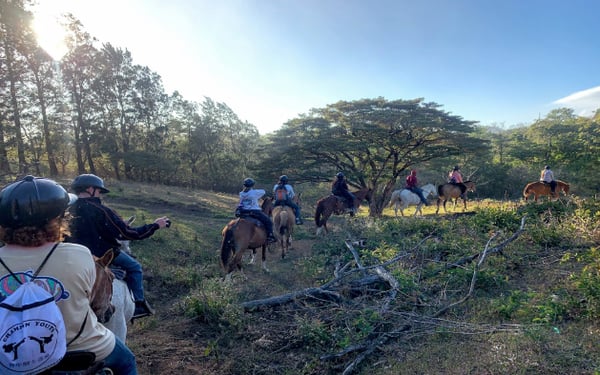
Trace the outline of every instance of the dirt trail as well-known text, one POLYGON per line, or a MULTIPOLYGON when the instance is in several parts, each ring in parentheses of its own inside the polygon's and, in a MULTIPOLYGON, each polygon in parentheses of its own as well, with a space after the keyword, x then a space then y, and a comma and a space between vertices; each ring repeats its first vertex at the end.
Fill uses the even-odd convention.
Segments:
MULTIPOLYGON (((194 320, 181 316, 173 306, 155 306, 158 314, 150 320, 134 324, 130 329, 128 336, 128 344, 136 354, 139 373, 143 375, 150 374, 164 375, 177 374, 224 374, 231 373, 226 364, 217 365, 214 356, 207 357, 207 351, 219 338, 214 336, 215 330, 194 320), (151 323, 152 328, 148 329, 151 323)), ((297 262, 311 255, 314 239, 294 240, 285 259, 281 259, 279 246, 271 246, 267 253, 267 265, 270 272, 264 272, 261 266, 260 251, 257 255, 255 264, 248 264, 249 256, 244 258, 244 272, 247 280, 237 273, 233 280, 241 295, 245 295, 247 300, 260 299, 286 293, 309 286, 300 284, 304 282, 294 277, 294 269, 297 262)), ((229 357, 223 362, 230 362, 229 357)))

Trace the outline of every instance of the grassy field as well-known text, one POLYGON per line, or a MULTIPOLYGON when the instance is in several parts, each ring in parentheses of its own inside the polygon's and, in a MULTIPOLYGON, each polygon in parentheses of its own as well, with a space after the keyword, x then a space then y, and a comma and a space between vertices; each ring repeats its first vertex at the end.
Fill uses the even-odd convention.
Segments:
POLYGON ((333 216, 330 220, 331 234, 316 237, 310 202, 304 202, 305 225, 296 227, 292 251, 282 260, 278 249, 272 246, 267 255, 268 272, 261 271, 260 262, 244 265, 244 276, 236 272, 232 283, 224 283, 218 257, 222 228, 231 217, 237 200, 235 196, 157 186, 114 183, 106 202, 125 217, 135 214, 139 225, 166 214, 174 221, 172 227, 131 246, 144 268, 148 298, 157 310, 157 315, 136 322, 129 331, 128 344, 137 356, 141 374, 463 374, 600 374, 600 349, 598 343, 600 308, 600 256, 596 248, 600 240, 600 203, 573 197, 556 202, 531 203, 486 201, 469 202, 469 214, 458 211, 434 216, 435 206, 424 208, 424 216, 412 217, 414 206, 405 212, 405 218, 394 218, 393 209, 387 208, 382 219, 367 218, 364 209, 357 218, 333 216), (263 300, 287 295, 297 292, 285 302, 270 305, 263 300), (260 307, 248 311, 249 302, 257 301, 260 307))

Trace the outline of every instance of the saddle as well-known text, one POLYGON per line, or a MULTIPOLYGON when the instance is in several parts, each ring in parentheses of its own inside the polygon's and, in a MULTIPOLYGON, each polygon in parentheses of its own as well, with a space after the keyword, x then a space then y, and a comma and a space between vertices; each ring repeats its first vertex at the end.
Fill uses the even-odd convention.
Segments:
POLYGON ((244 219, 253 223, 260 228, 265 228, 265 227, 262 221, 254 216, 254 213, 251 211, 247 211, 241 210, 239 213, 239 217, 237 214, 236 216, 242 219, 244 219))
POLYGON ((82 351, 70 351, 72 352, 67 352, 63 359, 54 367, 41 373, 41 375, 111 375, 114 373, 108 368, 104 367, 104 362, 95 362, 96 358, 94 352, 82 351))

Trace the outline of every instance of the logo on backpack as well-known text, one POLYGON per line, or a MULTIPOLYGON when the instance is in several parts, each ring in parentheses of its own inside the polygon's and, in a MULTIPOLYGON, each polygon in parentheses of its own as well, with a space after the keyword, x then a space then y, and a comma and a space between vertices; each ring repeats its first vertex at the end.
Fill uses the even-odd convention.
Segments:
POLYGON ((58 281, 52 278, 36 277, 39 270, 34 273, 30 271, 13 273, 0 258, 1 263, 11 273, 0 279, 0 292, 6 296, 0 303, 0 374, 33 374, 41 372, 56 365, 65 355, 67 346, 65 324, 61 313, 56 303, 55 296, 48 291, 56 291, 61 298, 68 295, 58 281))
POLYGON ((276 188, 275 193, 275 200, 278 201, 286 201, 288 197, 288 193, 287 189, 283 186, 280 185, 276 188))

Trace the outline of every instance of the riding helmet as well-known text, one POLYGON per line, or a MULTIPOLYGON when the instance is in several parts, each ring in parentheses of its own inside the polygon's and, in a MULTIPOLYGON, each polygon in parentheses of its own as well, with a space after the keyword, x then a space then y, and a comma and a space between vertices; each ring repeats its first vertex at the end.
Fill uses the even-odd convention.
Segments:
POLYGON ((70 194, 60 185, 52 180, 44 178, 39 178, 29 175, 20 180, 8 185, 0 193, 0 225, 5 227, 16 228, 24 226, 28 226, 43 225, 49 221, 62 215, 67 207, 75 202, 77 198, 74 194, 70 194))
POLYGON ((547 165, 546 164, 545 169, 550 169, 550 167, 551 166, 547 165))
POLYGON ((283 175, 279 177, 279 181, 283 183, 287 183, 288 181, 288 177, 287 175, 283 175))
POLYGON ((457 164, 453 169, 455 171, 460 170, 460 168, 457 164))
POLYGON ((338 172, 336 176, 338 179, 342 179, 344 176, 345 175, 341 172, 338 172))
POLYGON ((92 187, 99 189, 103 193, 107 193, 110 191, 105 188, 103 180, 99 177, 93 174, 81 174, 74 179, 71 185, 71 189, 76 193, 79 193, 86 190, 87 188, 92 187))
POLYGON ((255 185, 255 181, 251 178, 246 178, 243 183, 243 186, 247 187, 251 187, 255 185))

